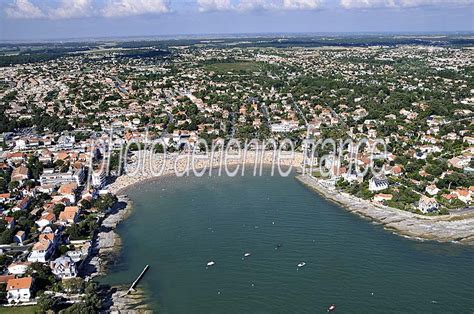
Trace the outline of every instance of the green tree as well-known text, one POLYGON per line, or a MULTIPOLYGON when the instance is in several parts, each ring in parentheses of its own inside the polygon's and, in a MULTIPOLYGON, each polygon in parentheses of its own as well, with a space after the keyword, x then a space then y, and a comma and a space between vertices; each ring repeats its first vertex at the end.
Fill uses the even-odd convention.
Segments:
POLYGON ((62 282, 64 290, 68 293, 80 293, 84 290, 85 284, 84 280, 82 278, 76 277, 77 278, 72 278, 65 280, 62 282))
POLYGON ((102 302, 100 298, 97 293, 98 285, 94 282, 90 282, 85 289, 85 296, 83 297, 81 302, 76 303, 70 307, 64 310, 64 314, 75 314, 92 313, 96 313, 100 311, 102 307, 102 302))
POLYGON ((81 202, 81 205, 83 209, 87 210, 91 208, 92 206, 91 202, 89 200, 85 199, 84 198, 81 202))
POLYGON ((38 262, 34 262, 29 266, 27 270, 26 275, 31 276, 35 279, 35 286, 38 291, 43 291, 51 287, 56 280, 54 276, 51 271, 50 267, 48 265, 38 262))
POLYGON ((15 191, 19 186, 21 184, 17 181, 11 181, 8 185, 8 190, 11 192, 15 191))
POLYGON ((55 311, 55 310, 59 303, 59 298, 56 297, 50 294, 41 293, 39 296, 37 303, 39 307, 41 313, 43 313, 49 311, 55 311))
POLYGON ((53 209, 53 212, 56 217, 58 217, 61 211, 63 211, 65 207, 65 205, 63 204, 58 203, 57 205, 56 203, 53 209))

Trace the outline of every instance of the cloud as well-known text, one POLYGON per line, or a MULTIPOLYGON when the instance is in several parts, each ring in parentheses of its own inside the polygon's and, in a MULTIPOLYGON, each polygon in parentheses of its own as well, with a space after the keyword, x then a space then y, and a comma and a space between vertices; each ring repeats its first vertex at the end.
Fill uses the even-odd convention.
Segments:
POLYGON ((56 8, 50 9, 49 13, 49 17, 54 19, 62 19, 71 18, 84 17, 89 16, 93 14, 95 10, 92 5, 92 0, 61 0, 60 6, 56 8))
POLYGON ((283 0, 283 9, 296 10, 313 10, 319 8, 321 4, 320 0, 283 0))
POLYGON ((226 11, 230 10, 241 11, 268 10, 312 10, 320 7, 321 3, 321 0, 240 0, 234 4, 229 0, 197 0, 198 8, 200 12, 217 11, 226 11))
POLYGON ((199 12, 216 11, 224 11, 234 9, 234 7, 231 3, 230 0, 197 0, 198 8, 199 12))
POLYGON ((403 7, 408 7, 429 6, 457 6, 474 5, 474 0, 399 0, 399 5, 403 7))
POLYGON ((395 7, 395 1, 393 0, 341 0, 340 5, 344 8, 348 9, 357 8, 367 8, 386 7, 395 7))
POLYGON ((107 4, 102 10, 102 14, 107 17, 114 17, 127 16, 147 14, 155 14, 166 13, 170 11, 168 3, 166 0, 110 0, 107 4))
POLYGON ((457 6, 470 5, 474 4, 474 0, 341 0, 340 5, 344 8, 348 9, 379 8, 406 8, 410 7, 433 6, 443 7, 452 6, 457 6))
POLYGON ((270 2, 265 0, 240 0, 240 1, 236 7, 237 10, 244 11, 264 10, 277 8, 277 7, 274 2, 270 2))
POLYGON ((5 12, 7 16, 11 18, 28 19, 41 18, 45 17, 45 13, 38 7, 32 3, 28 0, 15 0, 13 3, 5 8, 5 12))

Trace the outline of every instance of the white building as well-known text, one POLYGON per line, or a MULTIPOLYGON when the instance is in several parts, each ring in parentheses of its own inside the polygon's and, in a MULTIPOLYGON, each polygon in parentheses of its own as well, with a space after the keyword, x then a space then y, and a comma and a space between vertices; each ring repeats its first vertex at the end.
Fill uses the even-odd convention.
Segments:
POLYGON ((422 196, 418 204, 418 208, 421 212, 425 213, 429 213, 430 212, 435 211, 439 208, 439 204, 437 202, 434 198, 430 198, 425 196, 422 196))
POLYGON ((30 262, 15 262, 17 263, 13 263, 8 266, 8 271, 10 274, 17 275, 24 275, 31 264, 30 262))
POLYGON ((432 196, 436 195, 439 191, 439 190, 436 186, 436 185, 432 184, 434 185, 430 185, 425 188, 425 191, 432 196))
POLYGON ((106 175, 105 171, 101 170, 97 171, 92 171, 91 180, 93 182, 91 182, 94 187, 101 188, 105 185, 106 181, 106 175))
POLYGON ((40 177, 40 181, 41 185, 54 185, 56 186, 69 183, 75 183, 80 186, 83 181, 85 176, 83 168, 75 170, 70 170, 65 173, 60 173, 52 171, 46 169, 40 177))
POLYGON ((27 259, 30 262, 38 262, 45 263, 51 256, 54 252, 56 248, 57 238, 55 234, 51 233, 43 233, 39 235, 39 241, 34 244, 31 252, 27 259))
POLYGON ((61 135, 63 136, 60 136, 56 145, 58 149, 71 149, 74 147, 75 141, 75 136, 61 135))
POLYGON ((77 272, 76 265, 72 259, 68 256, 62 256, 50 262, 50 267, 52 271, 52 272, 57 278, 62 279, 68 279, 73 278, 77 276, 77 272))
POLYGON ((21 278, 12 279, 8 280, 6 289, 7 291, 7 298, 9 303, 27 302, 31 300, 32 295, 33 277, 25 277, 21 278))
POLYGON ((388 180, 384 177, 380 177, 376 178, 377 177, 372 177, 369 182, 369 190, 374 192, 375 191, 380 191, 388 188, 389 186, 388 180))
POLYGON ((74 250, 68 251, 66 253, 67 257, 68 256, 76 263, 80 262, 82 260, 86 259, 90 252, 91 248, 91 242, 89 241, 77 240, 75 241, 71 241, 71 243, 74 247, 74 250))
POLYGON ((298 128, 298 122, 296 121, 282 121, 281 123, 277 124, 272 124, 271 127, 271 131, 277 133, 285 133, 290 132, 298 128))

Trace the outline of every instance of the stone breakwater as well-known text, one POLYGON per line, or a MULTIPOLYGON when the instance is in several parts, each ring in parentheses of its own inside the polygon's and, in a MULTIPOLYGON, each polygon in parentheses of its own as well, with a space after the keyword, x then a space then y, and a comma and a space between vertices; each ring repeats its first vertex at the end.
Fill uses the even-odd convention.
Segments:
POLYGON ((332 188, 327 187, 314 177, 307 175, 300 175, 295 178, 306 186, 322 195, 329 200, 339 204, 349 211, 383 225, 386 229, 391 230, 400 235, 425 240, 432 240, 440 242, 454 242, 465 244, 474 245, 474 211, 457 214, 438 216, 425 216, 393 208, 375 204, 365 200, 360 199, 346 193, 340 192, 332 188))
POLYGON ((198 156, 193 162, 189 162, 183 156, 173 155, 169 155, 165 159, 159 158, 151 162, 146 162, 140 165, 136 162, 131 163, 127 166, 128 170, 126 174, 122 175, 116 179, 116 181, 108 186, 108 190, 112 193, 119 194, 130 186, 165 176, 176 175, 176 171, 184 176, 193 175, 194 171, 199 172, 204 169, 208 170, 212 169, 212 175, 218 176, 220 171, 221 175, 227 175, 226 164, 229 172, 233 172, 238 167, 238 175, 241 175, 243 167, 245 175, 253 175, 255 170, 258 176, 261 166, 269 167, 273 167, 276 176, 280 167, 283 171, 292 166, 294 170, 301 170, 303 159, 303 153, 294 153, 293 158, 287 158, 276 159, 271 151, 256 155, 255 152, 248 152, 246 156, 238 159, 234 156, 230 156, 226 163, 218 156, 211 159, 211 156, 202 155, 198 156))

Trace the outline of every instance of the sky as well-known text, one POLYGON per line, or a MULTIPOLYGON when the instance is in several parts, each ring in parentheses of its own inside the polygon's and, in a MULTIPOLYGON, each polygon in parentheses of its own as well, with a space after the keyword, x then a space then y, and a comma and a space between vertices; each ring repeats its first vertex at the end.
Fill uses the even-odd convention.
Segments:
POLYGON ((437 32, 474 31, 474 0, 0 0, 0 41, 24 41, 136 36, 164 36, 208 34, 269 33, 391 32, 397 33, 414 32, 437 32))

